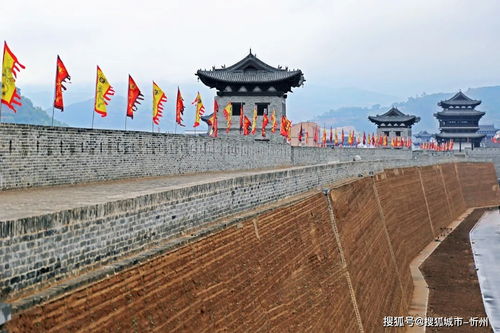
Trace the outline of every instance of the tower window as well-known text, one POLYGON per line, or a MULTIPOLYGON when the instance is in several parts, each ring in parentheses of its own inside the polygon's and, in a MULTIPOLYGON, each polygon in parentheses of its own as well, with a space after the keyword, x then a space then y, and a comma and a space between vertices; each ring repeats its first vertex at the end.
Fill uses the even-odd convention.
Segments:
POLYGON ((257 109, 257 115, 259 116, 263 116, 265 112, 268 112, 269 104, 270 103, 256 103, 257 109))
POLYGON ((240 111, 243 104, 244 103, 232 103, 232 115, 237 116, 241 115, 240 114, 240 111))

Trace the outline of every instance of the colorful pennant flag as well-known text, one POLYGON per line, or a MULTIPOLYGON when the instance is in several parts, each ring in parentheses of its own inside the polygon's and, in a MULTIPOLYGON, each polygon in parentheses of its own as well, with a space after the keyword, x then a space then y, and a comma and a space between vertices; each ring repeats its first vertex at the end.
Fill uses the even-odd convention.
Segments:
POLYGON ((140 104, 140 100, 144 100, 144 97, 140 90, 131 76, 132 75, 129 75, 128 84, 128 99, 127 105, 126 116, 132 118, 133 120, 134 113, 137 109, 137 104, 140 104))
POLYGON ((287 120, 285 116, 283 114, 281 118, 280 131, 280 135, 285 136, 286 138, 287 134, 287 129, 286 131, 287 124, 287 120))
POLYGON ((223 110, 224 117, 226 118, 226 133, 228 133, 230 132, 232 116, 232 103, 229 101, 223 110))
POLYGON ((243 129, 244 121, 244 116, 243 103, 241 103, 240 106, 240 114, 239 119, 240 131, 240 135, 242 130, 243 129))
POLYGON ((207 122, 210 127, 211 125, 211 128, 209 134, 210 136, 214 137, 218 137, 218 122, 217 117, 219 106, 217 101, 214 97, 214 109, 213 113, 207 122))
POLYGON ((246 136, 250 134, 250 129, 252 125, 252 124, 249 118, 245 115, 244 114, 243 127, 243 134, 246 136))
POLYGON ((204 113, 205 112, 205 108, 202 102, 201 96, 199 92, 198 92, 196 97, 194 101, 191 103, 196 105, 195 118, 194 124, 193 127, 197 127, 200 125, 201 117, 204 113))
POLYGON ((276 112, 273 108, 273 111, 271 117, 271 132, 274 133, 275 133, 275 132, 277 128, 277 123, 276 112))
MULTIPOLYGON (((160 120, 159 118, 163 116, 163 103, 167 102, 167 97, 163 90, 153 81, 153 104, 152 115, 153 123, 159 126, 160 120)), ((178 90, 178 99, 180 94, 178 90)), ((182 102, 182 96, 181 98, 181 104, 182 102)), ((182 123, 181 126, 183 126, 182 123)))
POLYGON ((63 90, 66 90, 66 88, 63 84, 68 80, 72 80, 64 64, 58 55, 57 57, 56 68, 55 92, 54 97, 54 105, 53 103, 54 108, 60 109, 62 111, 64 110, 63 95, 63 90))
POLYGON ((266 137, 266 128, 269 122, 268 114, 267 110, 266 110, 263 116, 262 121, 262 127, 261 131, 262 137, 266 137))
POLYGON ((15 83, 17 76, 17 72, 26 68, 18 60, 16 56, 12 53, 8 46, 6 42, 4 42, 4 48, 2 66, 2 82, 1 99, 1 103, 6 104, 14 113, 16 110, 13 105, 13 104, 21 106, 21 98, 17 92, 16 88, 15 83))
POLYGON ((254 107, 253 112, 252 123, 252 127, 251 134, 254 135, 256 134, 257 122, 257 109, 258 108, 254 107))
POLYGON ((182 117, 185 108, 184 104, 184 100, 181 94, 179 86, 178 89, 176 103, 176 123, 181 126, 183 127, 186 126, 182 123, 183 119, 182 117))
POLYGON ((106 107, 111 99, 109 96, 112 96, 116 93, 106 78, 104 74, 101 69, 97 65, 96 91, 95 98, 95 103, 94 110, 103 117, 107 117, 107 112, 106 107))

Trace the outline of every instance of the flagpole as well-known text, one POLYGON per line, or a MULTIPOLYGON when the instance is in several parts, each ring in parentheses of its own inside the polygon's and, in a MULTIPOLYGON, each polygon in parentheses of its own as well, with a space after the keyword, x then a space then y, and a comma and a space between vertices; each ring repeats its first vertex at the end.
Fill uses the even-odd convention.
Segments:
POLYGON ((95 112, 96 111, 92 110, 92 124, 91 128, 93 129, 94 123, 95 112))
MULTIPOLYGON (((0 99, 0 124, 2 121, 2 106, 3 104, 0 99)), ((3 53, 2 60, 2 66, 3 68, 5 52, 5 47, 6 41, 4 41, 4 49, 2 55, 3 53)), ((4 90, 3 89, 3 80, 0 80, 0 91, 4 90)))
POLYGON ((125 130, 127 130, 127 118, 128 118, 126 113, 125 118, 125 130))
MULTIPOLYGON (((54 120, 55 106, 55 102, 57 86, 57 81, 58 67, 58 63, 56 59, 56 69, 55 80, 56 84, 54 89, 54 93, 52 113, 52 117, 51 126, 53 126, 54 120)), ((59 57, 58 55, 57 57, 59 57)))

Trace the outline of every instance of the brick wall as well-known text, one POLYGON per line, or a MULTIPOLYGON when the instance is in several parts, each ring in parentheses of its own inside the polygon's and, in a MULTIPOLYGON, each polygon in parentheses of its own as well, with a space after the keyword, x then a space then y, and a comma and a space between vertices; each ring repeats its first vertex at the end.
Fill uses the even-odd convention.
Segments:
MULTIPOLYGON (((6 327, 12 332, 34 331, 148 331, 155 330, 173 332, 212 331, 251 332, 357 332, 361 324, 366 332, 381 331, 383 316, 405 315, 413 288, 408 268, 409 261, 434 237, 431 226, 449 225, 457 211, 471 205, 500 204, 500 195, 492 164, 457 163, 455 178, 442 177, 441 183, 432 187, 441 171, 456 169, 453 164, 415 168, 394 168, 372 177, 355 180, 331 188, 332 207, 323 193, 316 193, 262 212, 257 209, 252 215, 207 236, 96 282, 66 293, 47 302, 16 313, 6 327), (480 189, 473 190, 479 180, 480 189), (465 193, 470 190, 474 192, 470 197, 465 193), (443 195, 446 187, 451 193, 443 195), (431 198, 436 203, 426 204, 431 198), (451 190, 458 183, 460 188, 451 190)), ((82 226, 88 234, 94 226, 88 224, 82 226)))
POLYGON ((219 138, 129 131, 70 128, 0 123, 0 130, 0 190, 6 189, 78 183, 138 177, 169 175, 227 170, 267 168, 295 165, 307 165, 340 161, 352 161, 355 155, 361 156, 363 160, 411 159, 411 152, 382 149, 330 149, 294 147, 284 144, 268 142, 258 142, 234 138, 219 138))
MULTIPOLYGON (((225 180, 215 181, 208 180, 204 183, 149 194, 134 198, 69 209, 16 220, 0 221, 0 258, 5 267, 0 273, 0 295, 11 295, 20 291, 94 267, 141 250, 167 238, 177 236, 189 229, 203 225, 216 219, 233 214, 267 203, 279 200, 347 178, 379 172, 388 167, 413 165, 416 161, 407 160, 349 162, 290 168, 284 171, 267 171, 225 180)), ((436 163, 424 160, 420 163, 436 163)))

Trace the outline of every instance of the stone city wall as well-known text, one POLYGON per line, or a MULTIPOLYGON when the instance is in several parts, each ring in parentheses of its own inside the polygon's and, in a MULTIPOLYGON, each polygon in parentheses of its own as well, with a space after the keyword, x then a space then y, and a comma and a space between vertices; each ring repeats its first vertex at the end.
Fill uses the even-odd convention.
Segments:
POLYGON ((138 177, 143 177, 230 170, 267 168, 296 165, 307 165, 337 161, 351 161, 356 154, 365 160, 392 159, 406 159, 411 157, 411 152, 403 150, 377 149, 329 149, 294 147, 284 144, 224 138, 212 138, 204 136, 196 136, 113 130, 103 130, 11 124, 1 123, 0 128, 0 189, 7 189, 101 181, 138 177))
MULTIPOLYGON (((83 330, 92 331, 153 331, 186 332, 200 331, 261 332, 383 332, 383 316, 406 316, 413 288, 408 265, 411 260, 446 226, 469 206, 500 204, 500 191, 490 163, 446 163, 437 165, 380 170, 376 175, 330 185, 330 192, 316 191, 270 208, 259 210, 256 206, 250 216, 231 222, 195 241, 185 243, 165 253, 135 264, 120 272, 67 292, 40 304, 15 312, 7 327, 10 332, 38 331, 62 332, 83 330), (485 185, 475 192, 473 202, 464 194, 477 182, 485 185)), ((329 178, 320 170, 329 166, 293 170, 301 188, 305 190, 314 183, 301 170, 323 177, 324 184, 341 178, 329 178)), ((106 229, 112 221, 103 220, 97 225, 95 216, 80 228, 85 230, 83 234, 96 230, 99 235, 108 235, 106 229)), ((345 163, 345 171, 340 173, 344 179, 349 177, 348 169, 357 168, 355 172, 363 172, 362 166, 368 163, 345 163)), ((136 215, 148 220, 156 218, 132 209, 126 218, 116 214, 114 220, 119 221, 136 215)), ((293 187, 285 174, 274 174, 274 178, 293 187)), ((66 220, 68 227, 81 222, 66 220)), ((261 188, 259 196, 270 190, 261 188)), ((48 226, 42 228, 53 229, 58 226, 48 226)), ((98 239, 92 233, 90 239, 98 239)))
POLYGON ((114 260, 119 257, 133 253, 167 238, 177 236, 186 231, 217 219, 271 202, 276 201, 345 179, 376 173, 388 168, 433 164, 447 160, 422 159, 418 160, 393 160, 348 162, 299 167, 274 171, 263 171, 248 175, 223 180, 206 182, 96 205, 88 205, 16 220, 0 221, 0 258, 4 266, 0 274, 1 295, 9 295, 82 270, 114 260))

